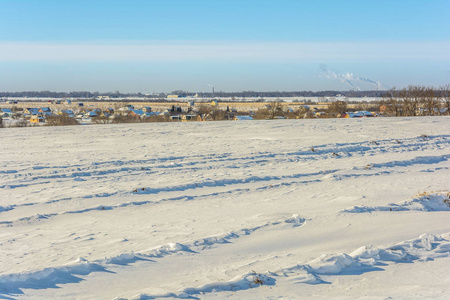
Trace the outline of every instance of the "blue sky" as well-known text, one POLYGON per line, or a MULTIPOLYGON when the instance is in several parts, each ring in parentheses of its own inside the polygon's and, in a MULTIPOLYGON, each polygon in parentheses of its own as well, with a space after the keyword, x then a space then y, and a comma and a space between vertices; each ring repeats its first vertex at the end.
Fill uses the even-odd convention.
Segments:
POLYGON ((0 91, 44 90, 61 91, 75 91, 168 92, 178 89, 190 91, 209 91, 212 84, 216 90, 231 91, 254 90, 262 91, 279 90, 339 90, 402 87, 412 84, 441 86, 450 83, 450 1, 438 0, 357 1, 345 0, 290 1, 286 0, 238 1, 173 0, 123 1, 0 0, 0 91))

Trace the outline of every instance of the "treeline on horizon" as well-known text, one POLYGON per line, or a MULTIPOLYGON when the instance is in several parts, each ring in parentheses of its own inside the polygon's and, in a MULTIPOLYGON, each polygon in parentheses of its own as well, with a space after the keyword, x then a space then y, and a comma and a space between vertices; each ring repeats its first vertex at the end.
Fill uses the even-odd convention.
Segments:
POLYGON ((197 95, 209 98, 215 97, 232 98, 232 97, 241 98, 245 97, 249 98, 254 97, 258 98, 273 97, 333 97, 339 94, 346 97, 383 97, 388 91, 375 90, 373 91, 343 91, 333 90, 312 92, 314 91, 293 91, 289 92, 283 91, 260 92, 254 91, 230 92, 224 92, 220 91, 212 93, 213 92, 186 92, 179 90, 168 93, 149 94, 137 93, 121 93, 117 91, 115 92, 98 92, 80 91, 64 92, 42 91, 1 92, 0 93, 0 97, 7 97, 56 98, 94 98, 100 96, 107 96, 111 98, 139 97, 154 98, 164 98, 168 95, 193 96, 197 95))

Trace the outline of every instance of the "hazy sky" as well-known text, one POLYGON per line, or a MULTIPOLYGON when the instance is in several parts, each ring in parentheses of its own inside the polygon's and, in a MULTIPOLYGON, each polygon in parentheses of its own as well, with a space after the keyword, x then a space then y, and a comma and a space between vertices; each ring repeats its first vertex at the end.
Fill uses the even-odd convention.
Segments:
POLYGON ((216 91, 238 91, 249 90, 266 91, 375 89, 380 88, 402 87, 412 84, 441 86, 450 83, 450 0, 379 0, 375 1, 331 0, 258 0, 221 0, 131 0, 125 1, 103 0, 0 0, 0 91, 48 90, 55 91, 74 91, 169 92, 173 90, 210 91, 213 85, 216 91))

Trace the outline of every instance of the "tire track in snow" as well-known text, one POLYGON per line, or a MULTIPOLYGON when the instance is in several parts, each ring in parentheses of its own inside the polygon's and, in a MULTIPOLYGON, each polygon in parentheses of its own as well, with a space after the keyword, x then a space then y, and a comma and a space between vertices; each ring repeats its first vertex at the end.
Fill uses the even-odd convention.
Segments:
MULTIPOLYGON (((307 174, 296 174, 281 176, 253 176, 241 179, 225 179, 213 181, 206 181, 177 186, 167 187, 157 189, 145 188, 142 193, 149 194, 154 194, 166 192, 185 191, 206 187, 224 187, 239 184, 245 184, 257 182, 283 181, 287 179, 296 179, 315 175, 319 175, 320 172, 307 174)), ((390 162, 371 164, 363 168, 354 168, 355 170, 384 169, 394 168, 398 166, 407 167, 415 165, 428 164, 435 164, 447 161, 450 157, 449 155, 443 155, 439 156, 434 156, 418 157, 407 160, 398 160, 390 162)), ((369 174, 345 174, 343 169, 327 171, 327 173, 335 173, 328 176, 335 180, 340 180, 350 178, 355 178, 365 176, 376 176, 393 174, 392 172, 386 171, 369 174)), ((0 212, 9 211, 21 207, 55 203, 73 200, 70 196, 59 199, 55 199, 44 202, 35 202, 19 204, 13 204, 0 207, 0 212)), ((84 195, 79 198, 83 199, 110 197, 127 192, 125 191, 117 191, 112 193, 101 193, 84 195)), ((407 139, 410 141, 418 141, 424 143, 437 139, 448 144, 446 136, 437 136, 435 137, 407 139)), ((274 186, 283 186, 297 184, 306 184, 319 182, 325 178, 320 179, 300 181, 282 182, 274 186)), ((148 169, 143 167, 126 167, 119 170, 121 172, 135 172, 138 174, 143 171, 148 175, 148 169)), ((99 210, 99 207, 105 207, 102 209, 112 209, 119 206, 112 207, 100 204, 92 208, 83 209, 83 212, 95 210, 99 210)), ((33 182, 28 184, 12 185, 6 185, 0 186, 1 189, 7 187, 12 188, 23 187, 39 183, 33 182)), ((392 143, 393 140, 383 140, 385 141, 367 142, 363 142, 369 145, 382 146, 381 143, 392 143)), ((116 170, 104 170, 102 171, 96 171, 98 176, 99 174, 110 175, 115 174, 116 170)), ((89 172, 75 173, 71 172, 73 176, 90 176, 94 173, 89 172)), ((401 147, 405 144, 405 140, 401 141, 395 140, 396 147, 401 147)), ((303 153, 306 153, 318 155, 319 149, 314 152, 310 150, 303 153)), ((335 144, 339 146, 349 145, 347 142, 343 144, 335 144)), ((360 146, 352 146, 353 152, 360 146)), ((47 184, 52 182, 50 181, 46 181, 39 184, 47 184)), ((38 170, 43 169, 40 167, 33 167, 38 170)), ((181 159, 184 157, 177 157, 173 159, 181 159)), ((228 157, 228 154, 220 157, 228 157)), ((9 224, 3 221, 1 224, 9 224)), ((355 143, 358 145, 364 144, 362 143, 355 143)), ((105 162, 99 165, 108 164, 105 162)), ((328 154, 329 152, 333 149, 328 149, 328 154)), ((135 162, 141 162, 140 159, 135 162)), ((12 171, 8 173, 15 174, 12 171)), ((91 164, 96 166, 96 163, 91 164)), ((155 175, 155 172, 150 173, 155 175)), ((287 154, 280 154, 284 156, 287 154)))
MULTIPOLYGON (((198 165, 203 165, 209 168, 217 163, 222 168, 235 168, 235 162, 242 166, 248 164, 253 166, 256 162, 260 163, 278 159, 296 161, 305 161, 326 159, 333 154, 338 154, 348 156, 363 155, 380 153, 392 153, 402 152, 421 151, 433 146, 450 146, 450 136, 442 135, 440 136, 431 136, 426 138, 418 137, 399 140, 393 139, 352 143, 337 143, 314 146, 314 151, 310 149, 299 151, 280 153, 263 153, 250 156, 238 157, 231 157, 231 154, 199 156, 201 155, 172 157, 143 160, 137 160, 106 162, 94 162, 86 165, 60 166, 31 166, 31 170, 36 171, 49 169, 54 170, 49 174, 39 174, 34 175, 30 173, 22 174, 15 170, 7 170, 2 177, 12 176, 16 178, 24 177, 32 181, 43 179, 72 179, 75 177, 82 177, 103 176, 121 173, 140 172, 151 172, 151 174, 156 174, 158 169, 179 168, 184 170, 192 168, 198 165), (159 165, 164 162, 179 162, 174 165, 159 165), (115 168, 115 167, 125 165, 128 167, 115 168), (140 164, 136 167, 132 167, 133 164, 140 164), (107 169, 97 169, 105 166, 107 169)), ((12 188, 25 187, 32 183, 23 183, 19 185, 15 184, 5 184, 0 186, 0 188, 12 188)))
MULTIPOLYGON (((300 173, 283 176, 253 176, 242 179, 232 179, 202 182, 162 188, 138 188, 132 192, 139 195, 146 194, 157 194, 169 192, 184 192, 209 187, 229 187, 235 185, 245 184, 259 182, 271 182, 271 187, 288 186, 298 184, 309 184, 321 182, 329 178, 338 181, 345 179, 352 179, 360 177, 365 177, 389 175, 396 173, 403 173, 399 171, 394 172, 386 170, 381 172, 356 174, 345 174, 343 169, 336 169, 310 173, 300 173), (327 175, 319 179, 315 179, 285 182, 286 179, 297 179, 305 177, 318 176, 327 175), (273 181, 281 181, 278 185, 273 181)), ((389 169, 399 167, 408 167, 416 165, 421 165, 436 164, 448 161, 450 157, 449 155, 442 155, 438 156, 421 156, 411 159, 371 164, 364 167, 353 167, 354 170, 389 169)), ((115 205, 99 205, 89 208, 52 214, 47 214, 47 219, 54 216, 71 213, 81 213, 99 210, 110 210, 130 206, 129 202, 115 205)), ((150 201, 130 202, 134 205, 141 205, 160 202, 185 199, 190 200, 210 196, 215 196, 235 191, 242 191, 245 189, 236 189, 229 191, 204 195, 190 196, 189 195, 170 198, 157 201, 150 201)), ((36 205, 49 204, 73 200, 73 198, 67 197, 66 198, 51 200, 44 202, 36 202, 0 207, 0 212, 7 211, 22 207, 36 205)), ((125 191, 110 193, 100 193, 81 196, 80 199, 103 198, 128 193, 125 191)), ((15 221, 6 221, 0 222, 0 224, 8 224, 21 223, 28 218, 23 218, 15 221)), ((254 189, 257 190, 268 189, 267 185, 254 189)), ((30 219, 36 216, 31 216, 30 219)), ((250 191, 250 189, 245 190, 250 191)))
MULTIPOLYGON (((175 200, 186 199, 191 200, 211 196, 216 196, 235 192, 250 191, 248 188, 240 188, 236 189, 231 187, 238 185, 246 185, 244 184, 259 182, 265 185, 254 190, 267 189, 267 182, 282 181, 279 185, 296 184, 308 184, 317 182, 321 179, 314 179, 298 181, 288 183, 282 182, 287 179, 297 179, 305 177, 317 176, 321 176, 326 173, 322 172, 312 173, 300 173, 284 176, 253 176, 242 179, 228 179, 195 183, 170 187, 156 188, 144 188, 137 189, 131 193, 140 195, 145 194, 158 194, 172 192, 185 192, 209 187, 232 188, 228 191, 197 195, 195 196, 187 195, 174 197, 157 201, 151 201, 131 202, 134 203, 140 203, 139 205, 175 200)), ((94 207, 79 210, 47 215, 49 218, 59 214, 76 213, 80 213, 98 210, 109 210, 129 206, 126 202, 115 205, 98 205, 94 207)), ((51 200, 43 202, 36 202, 13 205, 3 207, 3 211, 7 211, 26 206, 49 204, 74 200, 74 198, 66 197, 64 198, 51 200)), ((110 193, 101 193, 90 195, 85 195, 77 198, 85 199, 110 197, 112 196, 129 194, 131 192, 121 191, 110 193)), ((326 174, 336 172, 339 170, 327 170, 326 174)), ((0 222, 0 224, 11 224, 15 221, 9 221, 7 222, 0 222)), ((270 187, 275 187, 278 185, 274 183, 270 187)), ((26 220, 25 218, 16 221, 26 220)), ((0 207, 0 212, 2 212, 2 207, 0 207)))

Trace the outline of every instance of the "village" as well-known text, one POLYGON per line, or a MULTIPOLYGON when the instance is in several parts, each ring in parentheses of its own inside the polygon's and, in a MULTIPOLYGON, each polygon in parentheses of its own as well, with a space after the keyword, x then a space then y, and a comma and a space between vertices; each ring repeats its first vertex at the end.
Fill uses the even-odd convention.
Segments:
POLYGON ((160 122, 181 122, 227 120, 238 121, 260 119, 291 119, 340 117, 344 118, 365 117, 374 117, 380 115, 380 111, 367 110, 355 111, 355 107, 344 106, 349 112, 340 111, 336 113, 335 108, 336 104, 324 103, 314 103, 310 104, 300 103, 287 103, 280 101, 253 103, 240 103, 220 102, 216 100, 207 103, 203 102, 197 104, 193 101, 181 102, 154 102, 150 103, 134 102, 130 103, 116 102, 74 102, 70 100, 50 100, 46 102, 25 102, 11 101, 0 103, 0 110, 1 124, 5 127, 17 127, 38 126, 106 124, 117 123, 160 122))
POLYGON ((236 121, 253 120, 329 118, 356 118, 379 117, 422 116, 436 116, 449 115, 450 107, 450 96, 448 89, 437 90, 430 88, 411 86, 407 89, 399 90, 392 90, 383 97, 369 99, 364 97, 352 99, 338 95, 331 98, 307 98, 275 98, 259 99, 255 101, 235 101, 235 99, 203 98, 169 98, 150 101, 146 99, 129 99, 113 100, 108 98, 94 99, 78 99, 50 98, 45 100, 29 98, 5 99, 0 100, 0 127, 13 127, 75 125, 152 122, 182 122, 232 120, 236 121))

